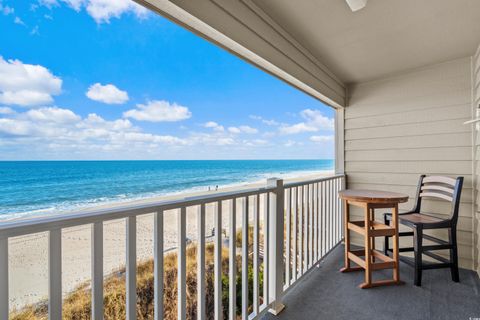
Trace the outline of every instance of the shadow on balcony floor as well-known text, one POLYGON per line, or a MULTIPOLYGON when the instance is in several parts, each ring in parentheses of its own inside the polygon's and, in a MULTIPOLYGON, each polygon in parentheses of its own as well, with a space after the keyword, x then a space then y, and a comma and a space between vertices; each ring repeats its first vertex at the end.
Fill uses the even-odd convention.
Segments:
MULTIPOLYGON (((413 282, 413 268, 401 263, 401 279, 406 282, 403 286, 381 287, 364 290, 358 288, 359 284, 363 282, 364 277, 362 272, 342 274, 338 271, 343 265, 343 246, 337 248, 314 270, 286 295, 284 301, 287 307, 279 316, 265 315, 264 320, 346 319, 350 320, 357 319, 409 319, 463 319, 467 320, 480 319, 480 280, 474 271, 460 270, 460 283, 452 283, 449 269, 428 270, 423 273, 422 287, 414 287, 413 282)), ((385 271, 377 272, 378 277, 391 277, 391 271, 385 271)))

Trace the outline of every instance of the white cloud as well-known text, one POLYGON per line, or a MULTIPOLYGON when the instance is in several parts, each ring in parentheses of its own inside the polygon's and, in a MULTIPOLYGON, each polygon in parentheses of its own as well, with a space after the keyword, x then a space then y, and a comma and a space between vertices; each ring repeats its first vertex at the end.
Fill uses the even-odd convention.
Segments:
POLYGON ((29 122, 20 120, 10 119, 4 118, 0 118, 0 133, 3 133, 11 135, 20 136, 28 135, 28 134, 32 133, 32 128, 29 122))
POLYGON ((285 142, 284 145, 286 147, 291 147, 296 145, 297 143, 298 142, 291 140, 289 140, 285 142))
POLYGON ((61 93, 62 80, 58 77, 53 75, 48 69, 42 66, 38 65, 25 64, 18 60, 5 60, 0 55, 0 103, 8 105, 33 106, 44 104, 49 104, 53 102, 53 95, 57 95, 61 93))
POLYGON ((15 112, 14 110, 8 107, 0 107, 0 114, 8 115, 9 114, 14 114, 15 112))
POLYGON ((83 118, 69 110, 53 107, 47 108, 33 109, 23 113, 14 115, 10 118, 0 119, 0 134, 13 136, 19 139, 31 139, 32 143, 41 145, 42 141, 50 147, 71 149, 75 146, 82 150, 99 150, 103 152, 109 152, 113 150, 129 150, 143 145, 147 151, 163 145, 177 148, 186 146, 193 147, 214 147, 237 146, 243 145, 248 146, 254 146, 266 144, 268 141, 259 139, 238 141, 224 132, 216 131, 209 133, 194 132, 183 138, 170 135, 161 135, 145 132, 140 128, 135 126, 127 119, 107 120, 98 115, 93 113, 83 118))
POLYGON ((243 126, 235 127, 229 127, 228 129, 230 133, 237 134, 242 133, 253 134, 258 133, 258 130, 255 128, 250 127, 246 125, 241 125, 243 126))
MULTIPOLYGON (((82 0, 61 0, 66 3, 73 9, 78 12, 79 11, 81 10, 81 7, 88 1, 82 0)), ((48 0, 51 1, 53 0, 48 0)))
POLYGON ((217 139, 216 144, 221 146, 226 145, 231 145, 235 144, 235 140, 231 138, 227 137, 223 137, 225 138, 221 138, 217 139))
POLYGON ((274 120, 263 119, 262 122, 270 126, 276 126, 280 125, 280 123, 274 120))
POLYGON ((187 119, 191 117, 191 113, 187 107, 182 106, 175 103, 171 104, 169 102, 161 100, 154 100, 152 101, 148 101, 147 104, 137 104, 137 109, 132 109, 124 112, 123 116, 127 118, 132 118, 140 121, 159 122, 172 122, 179 121, 187 119))
POLYGON ((317 143, 325 142, 329 142, 334 141, 334 136, 332 135, 322 135, 320 136, 311 136, 310 139, 313 142, 319 142, 317 143))
POLYGON ((217 146, 235 145, 237 142, 235 139, 227 135, 223 132, 216 131, 212 133, 194 132, 189 135, 186 139, 189 145, 217 146))
POLYGON ((19 17, 17 17, 19 16, 15 17, 14 22, 16 24, 25 26, 26 25, 23 20, 19 17))
POLYGON ((293 125, 285 126, 281 128, 280 127, 280 132, 284 134, 295 134, 303 132, 315 132, 319 130, 315 127, 302 122, 303 123, 298 123, 293 125))
MULTIPOLYGON (((313 135, 304 145, 302 141, 281 141, 263 137, 263 135, 235 135, 228 131, 205 130, 201 132, 181 131, 177 134, 168 133, 148 132, 125 118, 117 119, 106 119, 94 113, 85 116, 81 116, 66 108, 54 107, 44 107, 14 112, 10 107, 2 106, 0 112, 4 111, 0 116, 0 158, 7 159, 130 159, 157 159, 166 158, 173 159, 184 158, 188 159, 235 158, 267 158, 271 157, 286 158, 319 157, 320 152, 333 149, 333 135, 313 135), (326 148, 301 148, 317 142, 326 148), (286 152, 286 145, 294 146, 294 151, 286 152)), ((161 126, 154 126, 161 130, 161 126)))
POLYGON ((243 143, 246 146, 253 146, 251 147, 259 146, 263 146, 268 144, 269 142, 268 140, 260 139, 255 139, 251 140, 244 140, 243 143))
POLYGON ((0 102, 7 105, 32 106, 43 104, 50 104, 53 100, 52 96, 48 93, 36 91, 28 90, 19 90, 17 91, 6 91, 0 92, 0 102))
POLYGON ((70 123, 79 121, 82 118, 70 110, 54 107, 44 107, 46 108, 34 109, 30 110, 24 114, 29 119, 33 121, 41 121, 59 123, 70 123))
POLYGON ((1 1, 0 3, 0 12, 4 15, 9 15, 14 13, 14 8, 11 7, 7 5, 2 5, 1 1))
POLYGON ((105 151, 112 150, 129 150, 133 147, 148 147, 164 145, 177 146, 186 145, 188 141, 181 138, 169 135, 161 135, 142 132, 140 128, 136 127, 127 119, 106 120, 97 114, 91 114, 83 118, 68 109, 64 109, 56 107, 34 109, 21 113, 13 114, 9 117, 0 118, 0 136, 7 136, 10 141, 29 143, 32 148, 38 146, 44 148, 49 147, 68 149, 76 149, 86 151, 97 149, 105 151))
POLYGON ((38 35, 40 34, 39 30, 39 26, 37 25, 33 28, 32 29, 30 33, 30 35, 38 35))
POLYGON ((180 139, 180 138, 168 135, 164 136, 156 135, 148 133, 134 132, 128 132, 124 134, 125 141, 138 142, 146 142, 162 144, 179 145, 185 145, 188 143, 184 139, 180 139))
POLYGON ((241 132, 241 130, 239 128, 235 127, 229 127, 228 130, 230 133, 236 134, 240 134, 241 132))
POLYGON ((57 0, 40 0, 37 2, 41 5, 45 6, 49 8, 51 8, 55 6, 58 6, 58 4, 57 0))
POLYGON ((128 93, 119 89, 113 84, 109 84, 103 85, 99 83, 94 83, 96 84, 91 85, 85 95, 92 100, 102 102, 108 104, 122 104, 128 101, 129 99, 128 93))
POLYGON ((120 18, 121 15, 129 13, 133 14, 139 18, 145 18, 148 13, 147 9, 131 0, 40 0, 40 4, 51 8, 59 5, 59 1, 66 3, 71 8, 78 12, 84 8, 91 17, 98 23, 109 23, 111 18, 120 18))
POLYGON ((193 132, 185 139, 188 145, 192 147, 197 146, 222 147, 229 146, 233 148, 255 147, 269 144, 269 141, 264 139, 238 139, 234 136, 228 134, 230 133, 223 131, 218 131, 209 133, 199 132, 193 132))
POLYGON ((282 125, 279 130, 281 134, 296 134, 304 132, 330 131, 334 130, 334 119, 324 116, 319 110, 305 109, 300 114, 305 121, 301 122, 291 125, 282 125))
POLYGON ((131 0, 89 0, 86 6, 87 11, 97 23, 109 23, 111 18, 119 18, 122 14, 127 13, 132 13, 136 16, 140 18, 144 18, 147 14, 148 10, 142 6, 139 5, 131 0))
POLYGON ((213 121, 209 121, 202 125, 206 128, 210 128, 214 130, 215 131, 222 132, 224 131, 224 127, 213 121))
POLYGON ((260 121, 265 124, 271 126, 277 126, 281 125, 281 123, 276 121, 277 120, 270 119, 266 119, 260 116, 256 115, 250 115, 249 117, 252 119, 260 121))
POLYGON ((250 127, 245 125, 243 125, 239 127, 240 130, 245 133, 252 134, 258 133, 258 130, 255 128, 250 127))
POLYGON ((325 116, 318 110, 317 110, 308 109, 304 110, 300 113, 303 118, 307 120, 308 125, 313 125, 319 129, 320 130, 334 130, 334 120, 333 118, 329 118, 325 116))
POLYGON ((81 122, 77 124, 77 128, 87 129, 91 129, 100 128, 108 130, 119 131, 132 129, 133 127, 132 123, 127 119, 118 119, 113 121, 109 121, 105 120, 100 116, 94 113, 91 113, 81 122))

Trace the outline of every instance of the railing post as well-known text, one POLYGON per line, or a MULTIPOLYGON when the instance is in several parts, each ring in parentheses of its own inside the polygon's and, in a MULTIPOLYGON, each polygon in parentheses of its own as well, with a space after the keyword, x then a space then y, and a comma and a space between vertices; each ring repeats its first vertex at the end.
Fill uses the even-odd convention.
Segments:
POLYGON ((137 268, 136 261, 137 257, 136 250, 136 216, 129 216, 126 220, 126 320, 135 320, 137 315, 136 310, 137 299, 136 288, 136 276, 137 268))
POLYGON ((48 289, 49 293, 48 312, 48 319, 51 320, 62 319, 62 229, 55 229, 50 231, 49 234, 48 269, 49 275, 48 279, 49 283, 48 289))
POLYGON ((91 254, 92 264, 91 275, 92 279, 91 290, 92 296, 91 319, 103 319, 104 312, 103 301, 103 289, 104 291, 103 282, 103 222, 95 222, 92 226, 92 233, 91 254))
POLYGON ((283 180, 275 178, 272 178, 267 180, 268 187, 275 187, 275 189, 270 195, 270 224, 269 237, 270 241, 269 250, 269 295, 272 302, 269 312, 277 316, 285 307, 282 303, 283 288, 284 264, 283 252, 284 250, 284 191, 283 180))
POLYGON ((163 298, 164 290, 164 210, 159 211, 155 212, 154 217, 154 320, 164 320, 164 296, 163 298))

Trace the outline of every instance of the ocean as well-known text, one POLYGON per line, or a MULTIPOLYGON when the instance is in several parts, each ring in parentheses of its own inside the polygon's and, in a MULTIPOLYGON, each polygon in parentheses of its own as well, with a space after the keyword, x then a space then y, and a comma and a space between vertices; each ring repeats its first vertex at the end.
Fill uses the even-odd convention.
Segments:
POLYGON ((289 178, 334 169, 334 161, 329 159, 321 160, 249 160, 145 161, 0 161, 0 220, 39 215, 45 215, 71 211, 102 204, 141 199, 184 192, 201 191, 212 189, 257 182, 270 177, 289 178))

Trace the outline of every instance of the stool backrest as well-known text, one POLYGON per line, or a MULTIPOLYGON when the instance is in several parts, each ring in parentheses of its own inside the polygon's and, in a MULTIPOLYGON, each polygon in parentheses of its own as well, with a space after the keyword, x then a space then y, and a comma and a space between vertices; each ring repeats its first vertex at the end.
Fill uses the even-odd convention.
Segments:
POLYGON ((463 177, 452 178, 443 176, 431 176, 421 175, 419 181, 417 189, 416 200, 414 211, 420 213, 421 213, 422 198, 433 198, 451 202, 451 218, 456 223, 458 216, 461 192, 463 184, 463 177))

